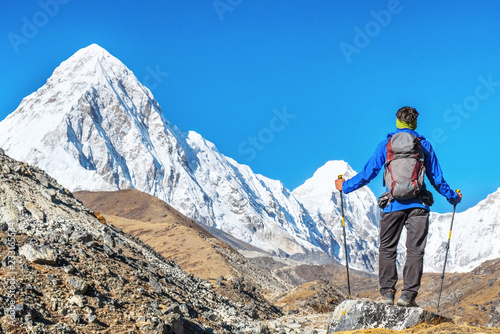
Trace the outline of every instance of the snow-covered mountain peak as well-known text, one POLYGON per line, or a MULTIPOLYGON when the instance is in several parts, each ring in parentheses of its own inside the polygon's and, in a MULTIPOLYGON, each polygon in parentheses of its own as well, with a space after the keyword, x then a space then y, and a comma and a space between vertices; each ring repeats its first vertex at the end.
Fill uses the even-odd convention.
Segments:
POLYGON ((308 180, 309 181, 317 183, 317 185, 324 184, 322 183, 334 184, 335 178, 336 180, 340 174, 345 178, 353 177, 354 172, 348 163, 342 160, 333 160, 328 162, 321 167, 314 173, 313 177, 308 180))
MULTIPOLYGON (((451 238, 447 267, 447 271, 466 272, 471 270, 485 261, 492 259, 498 258, 500 253, 500 244, 498 240, 500 224, 500 188, 497 191, 489 195, 475 206, 463 212, 458 212, 460 204, 457 207, 451 238)), ((446 251, 446 245, 452 217, 452 213, 441 214, 431 213, 428 243, 425 261, 425 270, 437 272, 441 271, 446 251)))
MULTIPOLYGON (((45 85, 23 100, 18 108, 1 123, 0 144, 12 157, 37 165, 59 179, 61 183, 69 189, 108 190, 130 187, 132 180, 142 179, 140 173, 132 173, 124 160, 129 156, 142 159, 144 165, 155 161, 148 152, 153 148, 152 141, 162 139, 170 130, 174 131, 163 117, 159 106, 148 89, 144 87, 124 64, 98 45, 94 44, 77 52, 58 66, 45 85), (122 145, 130 152, 119 152, 122 145)), ((171 134, 168 141, 173 148, 177 145, 176 138, 171 134)))
MULTIPOLYGON (((95 92, 104 93, 101 91, 103 87, 111 93, 118 96, 124 106, 133 110, 130 100, 137 96, 141 99, 155 100, 149 90, 143 86, 135 76, 120 60, 113 56, 103 48, 96 44, 93 44, 78 51, 69 58, 61 63, 54 71, 52 75, 47 82, 37 93, 50 93, 49 100, 55 101, 64 94, 64 99, 69 105, 82 98, 84 99, 95 92)), ((144 109, 136 108, 139 112, 144 109)), ((159 112, 159 106, 155 105, 159 112)))
POLYGON ((306 200, 309 199, 315 201, 319 198, 325 200, 329 200, 333 191, 336 191, 335 182, 339 175, 343 175, 345 179, 352 177, 355 173, 346 161, 339 160, 336 160, 328 162, 317 170, 312 177, 306 180, 304 184, 296 188, 293 193, 302 200, 306 200))
POLYGON ((68 190, 111 190, 134 188, 158 197, 199 223, 219 228, 235 237, 262 249, 288 256, 326 258, 330 240, 324 240, 307 211, 281 183, 253 173, 249 166, 241 165, 221 154, 214 145, 195 132, 182 132, 166 120, 149 90, 143 86, 126 66, 98 45, 92 45, 77 52, 58 67, 44 86, 23 100, 19 108, 0 124, 0 147, 15 158, 38 166, 60 181, 68 190))
POLYGON ((110 56, 110 53, 105 49, 99 45, 95 43, 94 43, 86 47, 81 49, 74 54, 74 56, 77 56, 81 54, 85 54, 99 56, 105 55, 110 56))
MULTIPOLYGON (((487 210, 493 212, 499 213, 500 211, 500 187, 499 189, 493 193, 488 195, 487 198, 479 202, 475 208, 476 208, 481 211, 485 211, 487 210)), ((472 208, 466 211, 466 212, 472 209, 474 208, 472 208)))
POLYGON ((118 63, 122 63, 118 59, 112 56, 108 51, 97 44, 92 44, 75 52, 70 58, 60 64, 64 66, 71 63, 86 62, 92 61, 97 62, 110 60, 118 63))
POLYGON ((120 68, 123 70, 125 67, 120 61, 107 52, 107 51, 96 44, 91 45, 78 51, 69 58, 61 63, 54 71, 54 73, 47 83, 54 83, 63 81, 67 82, 82 81, 90 82, 95 80, 97 72, 103 76, 105 72, 114 68, 120 68))
POLYGON ((96 44, 93 44, 85 48, 79 50, 66 60, 61 63, 61 65, 56 68, 56 71, 66 71, 71 70, 74 76, 83 74, 89 76, 93 76, 98 68, 95 66, 98 65, 104 69, 119 68, 126 69, 122 62, 110 54, 108 51, 96 44))
MULTIPOLYGON (((341 174, 346 180, 357 174, 345 161, 329 161, 317 170, 311 178, 293 191, 293 195, 304 205, 324 235, 330 234, 332 239, 338 242, 342 240, 340 193, 335 186, 335 181, 341 174)), ((378 245, 378 210, 376 198, 369 188, 365 187, 349 194, 344 194, 344 201, 345 217, 347 228, 347 241, 350 252, 349 256, 352 267, 372 271, 377 267, 378 257, 377 249, 378 245)), ((343 263, 345 256, 340 245, 333 242, 329 252, 343 263)))

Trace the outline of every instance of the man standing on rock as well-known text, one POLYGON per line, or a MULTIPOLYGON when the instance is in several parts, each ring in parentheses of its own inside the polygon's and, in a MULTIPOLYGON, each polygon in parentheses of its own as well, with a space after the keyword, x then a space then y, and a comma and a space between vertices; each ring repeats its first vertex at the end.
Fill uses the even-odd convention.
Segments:
POLYGON ((406 261, 403 273, 404 284, 401 296, 396 305, 408 307, 417 306, 415 299, 420 287, 423 270, 423 260, 429 224, 429 213, 430 207, 433 203, 432 193, 426 190, 424 179, 424 173, 436 190, 447 199, 450 204, 455 205, 459 203, 462 197, 461 193, 453 191, 445 180, 440 166, 431 144, 423 137, 416 132, 418 113, 415 108, 403 107, 397 111, 397 131, 388 135, 386 139, 378 145, 375 152, 361 172, 349 180, 341 179, 336 179, 336 188, 346 194, 356 190, 367 184, 378 175, 379 171, 384 167, 384 183, 387 187, 387 192, 379 197, 379 205, 381 209, 379 257, 379 274, 380 292, 383 298, 383 303, 393 305, 396 291, 395 287, 398 279, 396 263, 397 253, 397 247, 403 227, 407 228, 407 239, 406 243, 407 253, 406 261))

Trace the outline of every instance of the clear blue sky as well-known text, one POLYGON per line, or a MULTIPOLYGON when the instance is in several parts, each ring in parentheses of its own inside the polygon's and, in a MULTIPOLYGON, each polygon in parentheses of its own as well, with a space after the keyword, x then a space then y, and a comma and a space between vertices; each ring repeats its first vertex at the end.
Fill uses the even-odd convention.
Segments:
MULTIPOLYGON (((418 0, 383 1, 203 0, 119 1, 42 0, 38 1, 4 1, 0 15, 0 60, 2 88, 0 92, 0 120, 14 111, 24 97, 42 86, 55 67, 81 48, 96 42, 126 64, 145 85, 149 86, 169 120, 183 130, 197 131, 216 145, 222 153, 250 166, 256 172, 281 181, 291 190, 301 184, 328 160, 345 159, 357 171, 361 170, 380 140, 395 128, 395 113, 402 105, 411 105, 420 111, 418 132, 432 139, 447 180, 453 188, 462 188, 465 200, 458 208, 459 212, 469 208, 500 187, 498 127, 500 123, 500 35, 500 2, 442 1, 418 0)), ((440 197, 433 209, 439 212, 451 211, 451 206, 440 197)), ((370 186, 377 196, 381 193, 381 178, 377 177, 370 186)))

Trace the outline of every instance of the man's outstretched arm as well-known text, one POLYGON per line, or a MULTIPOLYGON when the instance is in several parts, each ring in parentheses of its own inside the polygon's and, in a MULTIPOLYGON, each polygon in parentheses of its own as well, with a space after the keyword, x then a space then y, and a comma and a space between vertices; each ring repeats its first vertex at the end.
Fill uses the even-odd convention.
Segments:
POLYGON ((426 151, 427 155, 424 162, 426 170, 427 177, 434 188, 442 195, 447 198, 448 202, 453 205, 458 204, 462 198, 462 194, 451 189, 451 188, 444 178, 442 170, 431 144, 427 141, 423 142, 423 146, 426 151))
POLYGON ((386 147, 387 141, 382 141, 377 147, 374 153, 365 166, 362 171, 350 179, 349 180, 341 179, 337 179, 335 183, 337 190, 342 191, 347 194, 360 188, 368 184, 371 180, 377 176, 380 170, 384 165, 386 158, 386 147))

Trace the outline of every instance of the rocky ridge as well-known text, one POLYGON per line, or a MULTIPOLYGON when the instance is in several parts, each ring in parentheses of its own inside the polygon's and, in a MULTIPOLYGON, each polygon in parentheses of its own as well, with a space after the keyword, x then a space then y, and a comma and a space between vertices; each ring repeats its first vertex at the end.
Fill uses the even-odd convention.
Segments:
MULTIPOLYGON (((6 242, 0 245, 1 266, 0 271, 0 325, 3 331, 21 333, 96 333, 244 333, 248 332, 263 333, 269 332, 266 320, 280 317, 280 311, 258 296, 249 294, 254 301, 245 305, 235 303, 215 292, 210 283, 186 273, 173 261, 167 260, 137 238, 125 234, 111 225, 102 223, 93 214, 52 178, 38 168, 18 162, 0 153, 0 234, 6 242)), ((242 283, 241 290, 245 293, 245 287, 242 283)), ((279 323, 272 326, 280 327, 279 323)))

